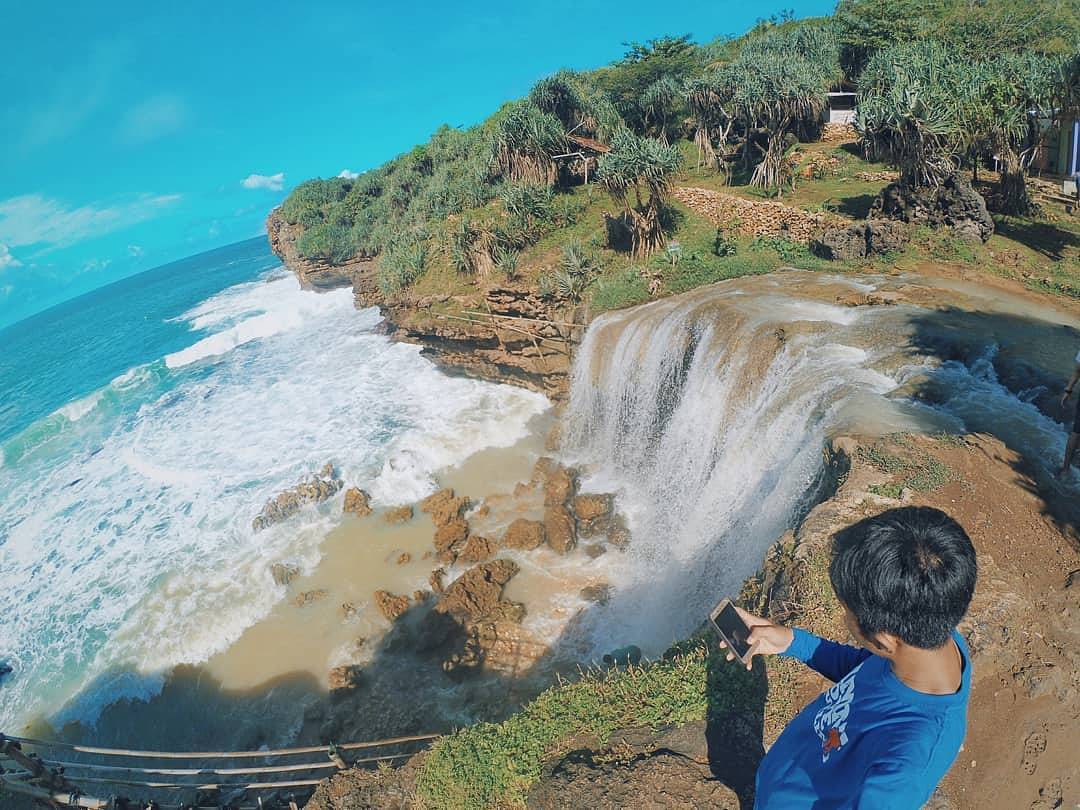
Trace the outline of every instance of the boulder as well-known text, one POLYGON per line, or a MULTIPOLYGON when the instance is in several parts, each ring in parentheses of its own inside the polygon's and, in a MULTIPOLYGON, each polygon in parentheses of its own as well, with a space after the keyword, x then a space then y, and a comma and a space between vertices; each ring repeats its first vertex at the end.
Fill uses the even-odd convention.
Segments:
POLYGON ((613 496, 606 494, 593 494, 589 495, 579 495, 573 498, 572 504, 573 512, 583 529, 590 532, 605 519, 611 516, 613 507, 613 496))
MULTIPOLYGON (((519 570, 518 564, 506 559, 498 559, 473 566, 447 587, 435 607, 435 611, 450 615, 462 623, 515 612, 512 608, 504 607, 502 597, 504 586, 519 570)), ((506 603, 513 606, 517 603, 506 603)))
POLYGON ((405 505, 387 510, 384 514, 384 519, 388 524, 395 525, 404 523, 410 521, 414 516, 414 511, 412 505, 405 505))
POLYGON ((962 175, 957 173, 949 177, 938 186, 924 186, 917 188, 898 182, 886 186, 872 204, 870 213, 873 218, 886 218, 938 227, 950 227, 962 238, 987 242, 994 230, 994 223, 983 198, 962 175))
POLYGON ((332 668, 328 675, 328 687, 332 699, 340 699, 361 685, 363 669, 357 665, 345 665, 332 668))
POLYGON ((462 518, 463 512, 472 504, 467 497, 455 497, 453 489, 444 489, 425 499, 420 504, 421 511, 429 514, 435 526, 440 527, 462 518))
POLYGON ((572 471, 552 459, 544 457, 537 462, 536 471, 544 476, 544 500, 545 506, 552 506, 565 505, 574 494, 576 487, 576 478, 572 471))
POLYGON ((463 518, 457 518, 452 521, 436 529, 434 536, 434 545, 437 552, 438 559, 443 562, 453 562, 457 555, 459 546, 465 543, 469 533, 468 523, 463 518))
POLYGON ((545 511, 544 528, 547 542, 549 546, 559 554, 565 554, 574 549, 577 543, 576 528, 573 516, 564 505, 549 506, 545 511))
POLYGON ((601 605, 607 604, 612 594, 613 590, 612 585, 605 583, 601 583, 588 586, 580 590, 580 597, 586 601, 601 605))
POLYGON ((299 574, 299 567, 290 564, 278 563, 274 563, 271 567, 271 574, 274 581, 277 585, 286 586, 299 574))
POLYGON ((471 564, 481 562, 490 558, 495 554, 497 547, 495 543, 488 538, 476 535, 471 535, 460 549, 458 556, 458 561, 471 564))
POLYGON ((905 247, 909 239, 907 231, 903 224, 892 220, 877 219, 857 222, 844 227, 835 227, 826 229, 810 243, 811 251, 820 257, 832 260, 853 260, 900 250, 905 247))
POLYGON ((370 497, 366 491, 355 487, 347 489, 344 497, 343 512, 355 514, 360 517, 364 517, 370 515, 373 511, 370 505, 370 497))
POLYGON ((503 536, 502 545, 507 548, 522 550, 534 550, 545 542, 545 530, 543 522, 519 518, 512 522, 503 536))
POLYGON ((346 621, 350 620, 359 614, 359 609, 353 602, 344 602, 341 606, 343 619, 346 621))
POLYGON ((440 567, 433 570, 429 576, 429 584, 434 593, 439 594, 444 591, 443 579, 446 574, 445 568, 440 567))
POLYGON ((293 605, 301 608, 306 607, 317 601, 322 599, 329 595, 328 589, 315 589, 301 593, 292 600, 293 605))
POLYGON ((403 552, 398 555, 396 562, 397 565, 404 565, 409 563, 412 559, 411 555, 407 552, 403 552))
POLYGON ((306 504, 322 502, 331 497, 341 489, 343 482, 337 476, 332 464, 327 463, 315 476, 303 479, 295 486, 282 492, 274 498, 267 501, 259 515, 255 517, 252 523, 253 531, 258 532, 295 514, 306 504))
POLYGON ((374 600, 381 613, 390 621, 394 621, 407 612, 409 608, 409 599, 404 596, 397 596, 385 590, 377 590, 374 595, 374 600))

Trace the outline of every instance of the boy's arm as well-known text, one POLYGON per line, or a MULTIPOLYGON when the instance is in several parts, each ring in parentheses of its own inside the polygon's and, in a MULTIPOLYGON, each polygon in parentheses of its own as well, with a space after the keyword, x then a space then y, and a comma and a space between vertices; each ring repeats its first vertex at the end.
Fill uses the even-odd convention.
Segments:
MULTIPOLYGON (((736 606, 736 610, 750 629, 748 640, 752 648, 751 656, 761 654, 778 654, 798 659, 834 682, 838 681, 870 655, 868 651, 826 640, 800 629, 786 627, 750 613, 736 606)), ((729 652, 727 658, 732 661, 734 656, 729 652)), ((721 640, 720 647, 727 646, 721 640)))
POLYGON ((791 644, 781 655, 794 658, 801 661, 833 682, 839 681, 864 660, 872 654, 866 650, 823 639, 813 634, 798 628, 793 628, 793 639, 791 644))

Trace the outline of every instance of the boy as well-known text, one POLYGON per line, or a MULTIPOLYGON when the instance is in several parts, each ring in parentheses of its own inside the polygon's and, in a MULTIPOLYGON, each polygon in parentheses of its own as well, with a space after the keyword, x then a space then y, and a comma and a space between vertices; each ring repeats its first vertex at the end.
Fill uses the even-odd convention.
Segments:
POLYGON ((922 507, 896 508, 853 525, 835 535, 829 578, 844 611, 847 627, 862 649, 826 640, 801 630, 784 627, 739 610, 750 629, 754 654, 778 654, 798 659, 836 683, 790 722, 762 761, 756 774, 756 809, 797 808, 919 808, 927 800, 956 757, 964 737, 972 671, 966 645, 955 628, 967 610, 976 582, 976 554, 969 538, 958 523, 939 510, 922 507))

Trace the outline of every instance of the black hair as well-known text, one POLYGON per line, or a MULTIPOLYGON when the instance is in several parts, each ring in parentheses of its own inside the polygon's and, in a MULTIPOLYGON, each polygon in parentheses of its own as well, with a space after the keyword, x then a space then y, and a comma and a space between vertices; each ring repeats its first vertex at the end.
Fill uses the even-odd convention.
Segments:
POLYGON ((966 612, 974 591, 977 574, 976 552, 966 532, 955 520, 940 510, 927 507, 902 507, 860 521, 835 534, 829 573, 835 593, 854 615, 863 634, 870 637, 879 632, 888 632, 914 647, 933 649, 943 645, 966 612))

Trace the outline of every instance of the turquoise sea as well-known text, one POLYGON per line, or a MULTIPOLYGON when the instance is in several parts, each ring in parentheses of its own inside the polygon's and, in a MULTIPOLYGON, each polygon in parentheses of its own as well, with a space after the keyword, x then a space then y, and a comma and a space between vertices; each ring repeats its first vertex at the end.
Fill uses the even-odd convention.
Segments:
POLYGON ((525 434, 527 421, 548 406, 543 397, 517 389, 444 376, 413 347, 392 343, 376 332, 377 310, 356 311, 350 288, 321 293, 303 290, 258 238, 179 261, 92 292, 0 331, 0 659, 14 669, 0 684, 0 730, 11 732, 36 719, 92 721, 102 706, 120 697, 149 698, 176 664, 198 664, 227 646, 285 595, 269 574, 272 563, 286 561, 308 570, 319 562, 321 541, 340 515, 339 500, 308 509, 288 522, 254 535, 250 523, 265 501, 330 460, 348 484, 363 486, 383 505, 411 501, 435 488, 434 473, 484 447, 510 445, 525 434))

